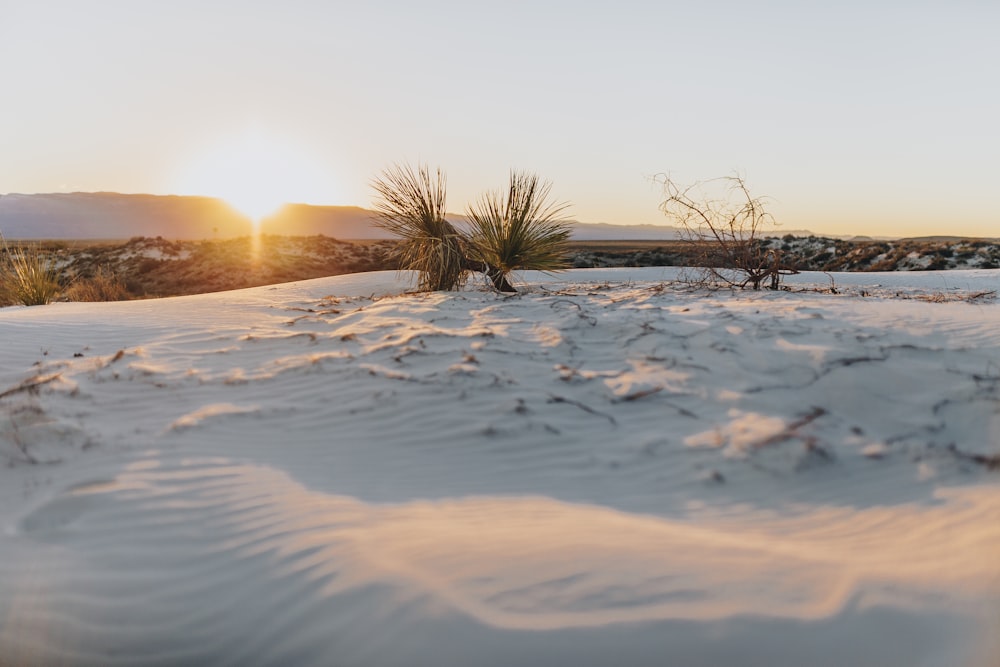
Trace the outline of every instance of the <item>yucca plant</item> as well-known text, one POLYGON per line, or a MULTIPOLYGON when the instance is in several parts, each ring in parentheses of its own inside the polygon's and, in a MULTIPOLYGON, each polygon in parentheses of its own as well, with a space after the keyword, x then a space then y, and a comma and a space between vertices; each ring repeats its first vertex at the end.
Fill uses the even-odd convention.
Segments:
POLYGON ((566 267, 566 254, 570 228, 560 216, 568 208, 567 204, 552 203, 549 198, 551 183, 539 181, 538 175, 512 170, 507 192, 488 192, 466 210, 471 227, 466 240, 470 259, 485 265, 487 274, 496 290, 507 292, 516 291, 509 281, 509 274, 516 270, 555 271, 566 267))
POLYGON ((48 304, 57 296, 60 290, 57 271, 48 260, 44 258, 37 246, 10 248, 1 234, 0 245, 3 251, 4 257, 0 264, 0 294, 10 301, 28 306, 48 304))
POLYGON ((418 288, 424 291, 453 290, 463 282, 466 272, 466 264, 460 235, 453 225, 445 219, 446 209, 446 177, 439 167, 433 174, 426 165, 421 165, 415 170, 407 165, 395 165, 387 169, 371 183, 377 195, 374 205, 377 224, 401 238, 397 252, 400 268, 418 271, 418 288))

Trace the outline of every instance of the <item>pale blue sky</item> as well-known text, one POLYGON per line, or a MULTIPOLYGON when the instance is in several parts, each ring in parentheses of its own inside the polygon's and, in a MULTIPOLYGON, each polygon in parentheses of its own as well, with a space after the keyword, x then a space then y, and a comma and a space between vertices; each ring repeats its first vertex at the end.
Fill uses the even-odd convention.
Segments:
POLYGON ((448 170, 450 210, 459 211, 483 190, 502 186, 511 167, 530 169, 553 181, 556 197, 573 202, 572 215, 585 222, 663 223, 651 175, 666 171, 683 182, 740 172, 757 194, 774 197, 773 211, 783 226, 835 233, 1000 235, 1000 38, 1000 2, 543 2, 192 2, 0 0, 0 192, 113 191, 239 196, 239 189, 312 203, 370 205, 369 179, 392 161, 425 161, 448 170), (255 149, 283 173, 266 176, 243 173, 255 149))

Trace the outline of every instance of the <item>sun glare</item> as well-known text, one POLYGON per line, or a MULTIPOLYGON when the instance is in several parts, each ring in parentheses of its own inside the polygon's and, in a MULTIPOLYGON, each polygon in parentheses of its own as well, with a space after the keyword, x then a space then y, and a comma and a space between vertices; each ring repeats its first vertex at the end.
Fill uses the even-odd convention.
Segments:
POLYGON ((330 183, 322 168, 304 152, 296 149, 293 145, 257 131, 250 131, 211 147, 193 160, 184 171, 175 190, 179 193, 211 196, 223 199, 257 224, 265 217, 275 212, 285 203, 330 203, 330 183))

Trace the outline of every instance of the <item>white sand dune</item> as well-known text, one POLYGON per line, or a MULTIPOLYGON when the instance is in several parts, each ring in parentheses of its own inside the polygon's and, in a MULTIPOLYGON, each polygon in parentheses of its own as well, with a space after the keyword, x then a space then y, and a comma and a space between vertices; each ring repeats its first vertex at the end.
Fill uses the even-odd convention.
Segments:
POLYGON ((831 284, 827 275, 794 275, 795 292, 710 292, 671 282, 673 269, 574 270, 555 277, 526 274, 527 293, 510 298, 484 291, 405 295, 406 275, 360 274, 225 293, 136 302, 0 309, 0 664, 26 665, 791 665, 903 665, 985 667, 1000 664, 1000 472, 990 468, 1000 454, 1000 304, 964 297, 1000 287, 997 271, 834 275, 838 295, 798 289, 831 284))

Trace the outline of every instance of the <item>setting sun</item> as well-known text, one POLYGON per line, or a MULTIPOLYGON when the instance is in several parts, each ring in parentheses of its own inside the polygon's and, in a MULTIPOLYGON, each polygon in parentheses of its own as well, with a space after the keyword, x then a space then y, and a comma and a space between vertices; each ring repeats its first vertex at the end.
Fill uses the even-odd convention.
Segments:
POLYGON ((197 156, 183 171, 177 188, 179 192, 217 197, 226 201, 239 211, 253 220, 255 224, 287 203, 322 203, 329 199, 330 181, 325 172, 309 155, 290 144, 254 129, 219 143, 197 156))

